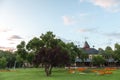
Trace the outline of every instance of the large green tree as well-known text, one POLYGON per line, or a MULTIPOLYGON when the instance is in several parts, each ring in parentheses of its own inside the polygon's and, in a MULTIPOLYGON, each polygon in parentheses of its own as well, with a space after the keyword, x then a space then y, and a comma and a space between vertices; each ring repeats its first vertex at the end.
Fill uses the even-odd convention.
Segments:
POLYGON ((69 55, 67 51, 62 49, 63 48, 58 47, 52 48, 48 48, 44 47, 40 49, 39 53, 36 54, 34 62, 35 64, 39 65, 40 63, 44 65, 45 67, 45 71, 47 76, 50 76, 52 72, 52 68, 56 66, 60 66, 63 65, 61 66, 65 65, 69 65, 69 59, 70 61, 69 56, 69 55))
POLYGON ((67 65, 65 64, 69 63, 69 54, 67 48, 65 48, 66 46, 64 42, 59 39, 57 39, 55 35, 51 32, 50 31, 46 33, 41 35, 39 40, 43 41, 42 42, 42 44, 39 48, 39 52, 35 55, 34 63, 38 65, 41 64, 43 64, 45 67, 45 71, 47 76, 50 76, 52 71, 52 69, 54 66, 67 65))

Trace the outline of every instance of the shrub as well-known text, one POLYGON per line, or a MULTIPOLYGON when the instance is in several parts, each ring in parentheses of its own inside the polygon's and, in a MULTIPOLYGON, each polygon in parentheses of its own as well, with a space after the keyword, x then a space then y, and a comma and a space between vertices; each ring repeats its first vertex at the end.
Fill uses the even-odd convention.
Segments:
POLYGON ((7 61, 5 57, 1 57, 3 58, 0 58, 0 68, 2 68, 2 69, 6 67, 7 65, 7 61))

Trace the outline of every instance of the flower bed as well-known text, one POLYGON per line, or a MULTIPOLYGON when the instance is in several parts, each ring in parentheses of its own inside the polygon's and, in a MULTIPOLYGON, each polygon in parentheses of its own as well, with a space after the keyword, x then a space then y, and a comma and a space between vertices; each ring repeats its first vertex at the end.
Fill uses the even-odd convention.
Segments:
POLYGON ((69 73, 73 73, 78 72, 76 73, 80 72, 79 73, 83 72, 84 73, 89 73, 87 72, 91 73, 89 72, 94 73, 95 73, 99 75, 114 74, 113 73, 113 71, 117 70, 117 68, 107 68, 109 67, 102 69, 94 69, 82 68, 70 69, 69 68, 69 73))

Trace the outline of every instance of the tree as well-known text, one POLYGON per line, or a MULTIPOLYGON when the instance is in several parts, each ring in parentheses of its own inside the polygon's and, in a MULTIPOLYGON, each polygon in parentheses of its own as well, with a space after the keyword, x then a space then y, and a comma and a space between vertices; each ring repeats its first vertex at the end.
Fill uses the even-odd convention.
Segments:
POLYGON ((34 37, 34 38, 30 40, 26 46, 27 50, 33 53, 37 53, 42 46, 44 46, 44 45, 43 41, 36 37, 34 37))
POLYGON ((99 53, 100 54, 104 54, 106 52, 101 48, 98 49, 99 53))
POLYGON ((1 57, 3 58, 0 58, 0 68, 5 68, 7 65, 7 61, 5 57, 1 57))
POLYGON ((7 63, 6 67, 11 68, 14 66, 15 58, 15 56, 16 55, 12 54, 12 52, 8 51, 4 51, 0 50, 0 58, 4 57, 5 58, 7 63))
POLYGON ((117 42, 115 45, 114 55, 114 59, 119 63, 120 66, 120 46, 117 42))
POLYGON ((104 65, 110 66, 111 64, 112 63, 108 61, 113 60, 114 56, 114 52, 110 46, 107 46, 103 52, 101 49, 101 53, 104 58, 105 58, 106 62, 106 64, 104 65))
POLYGON ((27 61, 32 65, 34 58, 35 54, 31 52, 32 53, 29 53, 27 57, 27 61))
POLYGON ((108 54, 108 58, 111 57, 112 57, 113 53, 113 51, 111 47, 109 46, 108 45, 105 49, 105 53, 108 54))
POLYGON ((84 66, 85 64, 85 60, 88 59, 88 54, 83 51, 82 51, 78 57, 82 60, 83 64, 84 66))
MULTIPOLYGON (((39 42, 39 46, 40 44, 39 48, 37 48, 39 52, 35 55, 34 64, 38 65, 41 64, 45 66, 45 71, 47 76, 50 76, 52 71, 52 68, 55 66, 59 66, 64 65, 68 63, 69 63, 70 57, 68 53, 68 51, 66 47, 66 44, 62 41, 61 40, 56 38, 56 37, 52 32, 48 31, 47 33, 41 35, 39 41, 38 39, 35 41, 39 42)), ((37 45, 36 43, 34 46, 37 45)))
POLYGON ((40 49, 39 53, 37 53, 35 57, 34 64, 40 65, 38 64, 42 63, 45 67, 45 71, 47 76, 50 76, 52 72, 52 68, 55 66, 65 65, 69 64, 69 59, 70 61, 69 56, 69 55, 67 51, 59 47, 52 48, 48 48, 44 47, 40 49))
POLYGON ((27 57, 28 53, 26 50, 26 46, 25 41, 22 41, 18 46, 17 44, 17 49, 16 53, 22 58, 24 67, 25 67, 25 62, 27 61, 27 57))
POLYGON ((94 56, 92 59, 93 64, 100 67, 102 65, 105 63, 105 60, 102 56, 98 55, 99 56, 94 56))
POLYGON ((14 68, 19 67, 21 67, 23 63, 23 58, 19 57, 21 56, 17 54, 16 57, 16 61, 14 65, 14 68))
POLYGON ((72 42, 71 43, 67 43, 66 45, 67 46, 63 48, 67 48, 65 49, 69 52, 70 58, 71 61, 70 61, 72 64, 75 63, 75 58, 81 54, 81 50, 72 42))

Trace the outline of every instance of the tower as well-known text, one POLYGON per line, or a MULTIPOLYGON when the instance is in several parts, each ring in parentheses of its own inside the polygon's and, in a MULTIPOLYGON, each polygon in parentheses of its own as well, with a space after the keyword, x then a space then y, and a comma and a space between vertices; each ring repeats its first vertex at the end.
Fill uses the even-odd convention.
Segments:
POLYGON ((85 48, 90 48, 90 47, 87 41, 85 41, 83 49, 84 48, 87 49, 85 48))

